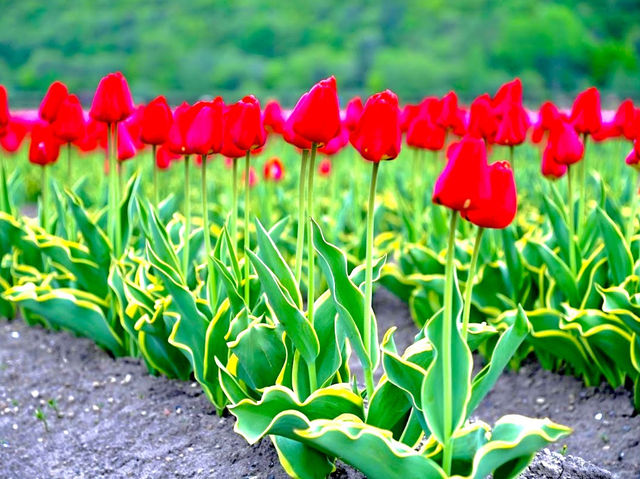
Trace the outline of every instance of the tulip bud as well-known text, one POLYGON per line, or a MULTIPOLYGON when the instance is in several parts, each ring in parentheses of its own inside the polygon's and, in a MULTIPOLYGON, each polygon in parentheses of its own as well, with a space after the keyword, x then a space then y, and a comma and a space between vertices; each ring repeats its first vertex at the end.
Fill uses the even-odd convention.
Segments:
POLYGON ((461 211, 477 207, 490 196, 490 188, 489 173, 486 156, 486 150, 484 141, 467 135, 461 140, 452 144, 447 151, 447 164, 435 183, 431 200, 436 204, 440 204, 457 211, 461 211))
POLYGON ((57 161, 60 150, 60 142, 55 136, 50 125, 43 122, 38 122, 34 124, 31 134, 31 141, 29 149, 29 162, 43 166, 57 161))
POLYGON ((63 142, 68 143, 80 140, 85 134, 86 126, 82 106, 77 96, 72 94, 67 96, 63 101, 59 108, 55 119, 52 124, 54 134, 63 142))
POLYGON ((397 96, 390 89, 370 96, 365 105, 362 114, 355 129, 350 134, 350 142, 366 160, 376 162, 393 159, 397 157, 401 149, 401 133, 399 123, 399 109, 397 96))
POLYGON ((559 120, 550 132, 549 144, 553 149, 553 155, 555 162, 562 164, 569 165, 576 163, 582 159, 584 152, 584 146, 579 136, 571 125, 565 121, 559 120))
POLYGON ((309 91, 300 98, 292 113, 293 118, 292 127, 294 132, 308 141, 322 146, 338 135, 341 123, 340 118, 340 111, 335 76, 319 82, 309 91))
POLYGON ((558 179, 566 174, 568 170, 568 166, 557 162, 554 155, 554 149, 552 145, 548 144, 543 153, 541 167, 541 171, 543 175, 547 178, 552 179, 558 179))
POLYGON ((600 105, 600 96, 599 92, 596 88, 592 87, 578 94, 573 104, 570 119, 577 132, 584 134, 592 134, 597 132, 602 126, 602 119, 600 105))
POLYGON ((326 177, 330 175, 332 170, 332 161, 328 158, 323 158, 318 167, 318 172, 320 176, 326 177))
POLYGON ((283 134, 285 121, 283 115, 281 107, 277 101, 271 100, 266 104, 263 114, 263 123, 266 130, 272 133, 283 134))
POLYGON ((122 121, 128 117, 134 111, 134 106, 128 84, 124 76, 119 72, 111 73, 101 79, 96 90, 90 110, 90 116, 96 120, 106 123, 114 123, 122 121))
POLYGON ((358 95, 349 101, 347 105, 345 114, 345 118, 343 123, 346 127, 348 131, 353 131, 355 128, 358 122, 363 110, 363 105, 362 100, 358 95))
POLYGON ((136 155, 136 149, 132 138, 125 124, 121 123, 117 127, 117 158, 119 162, 125 161, 132 158, 136 155))
POLYGON ((517 196, 515 183, 512 170, 508 162, 498 162, 491 164, 488 168, 488 175, 490 186, 490 194, 488 198, 476 203, 468 209, 462 211, 461 215, 470 222, 480 227, 488 228, 501 229, 507 227, 513 220, 515 216, 517 208, 517 196))
POLYGON ((158 96, 147 105, 142 114, 140 138, 145 144, 160 145, 164 143, 168 140, 168 136, 173 120, 173 115, 165 97, 163 96, 158 96))
POLYGON ((49 87, 39 107, 39 117, 47 122, 52 123, 56 118, 59 109, 68 95, 68 88, 61 82, 55 80, 49 87))
POLYGON ((225 127, 229 136, 225 135, 225 140, 230 140, 236 149, 244 152, 258 148, 264 145, 266 138, 266 134, 262 121, 259 101, 252 95, 248 95, 241 100, 229 106, 224 117, 225 127))

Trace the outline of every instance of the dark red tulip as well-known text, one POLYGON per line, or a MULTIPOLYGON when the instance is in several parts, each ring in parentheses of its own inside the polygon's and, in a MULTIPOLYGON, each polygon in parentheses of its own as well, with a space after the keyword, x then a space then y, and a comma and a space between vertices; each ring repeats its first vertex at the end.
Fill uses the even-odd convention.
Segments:
POLYGON ((280 104, 276 100, 271 100, 265 106, 263 114, 263 121, 265 129, 270 133, 283 134, 284 132, 285 121, 280 104))
POLYGON ((568 166, 557 162, 554 155, 554 148, 552 144, 548 144, 544 150, 542 158, 541 169, 542 174, 546 177, 550 179, 558 179, 565 175, 568 170, 568 166))
POLYGON ((633 104, 632 100, 628 99, 621 103, 616 112, 613 122, 614 126, 618 129, 619 133, 627 139, 631 141, 638 137, 640 132, 640 126, 638 123, 638 114, 636 109, 633 104))
POLYGON ((471 208, 479 207, 481 203, 489 198, 491 193, 485 143, 482 139, 477 139, 467 135, 457 142, 452 143, 447 151, 447 164, 435 183, 431 200, 436 204, 440 204, 457 211, 461 211, 471 208))
POLYGON ((399 122, 400 114, 397 95, 388 89, 383 92, 377 93, 368 98, 359 121, 356 127, 350 134, 350 142, 366 160, 376 162, 393 159, 397 157, 401 149, 401 132, 399 122))
POLYGON ((29 149, 29 162, 43 166, 54 162, 58 159, 61 143, 55 136, 51 127, 48 123, 39 121, 34 124, 31 133, 31 141, 29 149))
POLYGON ((0 129, 4 128, 9 124, 10 118, 9 104, 8 99, 8 95, 6 89, 3 85, 0 85, 0 129))
POLYGON ((125 161, 132 158, 136 155, 136 150, 134 142, 125 124, 121 123, 117 127, 117 158, 119 162, 125 161))
POLYGON ((345 114, 345 118, 343 123, 349 131, 353 131, 357 124, 362 113, 363 107, 362 99, 358 95, 349 101, 346 108, 345 114))
POLYGON ((266 138, 266 134, 262 121, 259 101, 252 95, 248 95, 241 100, 233 104, 228 107, 224 116, 224 130, 225 128, 224 142, 231 141, 236 149, 244 152, 258 148, 264 145, 266 138))
POLYGON ((83 109, 81 104, 77 96, 72 94, 67 96, 63 101, 59 108, 55 119, 52 124, 53 132, 62 142, 67 143, 78 141, 84 137, 86 128, 83 109))
POLYGON ((164 143, 168 140, 169 131, 173 121, 173 115, 165 97, 163 96, 158 96, 147 105, 142 113, 140 138, 144 143, 154 145, 160 145, 164 143))
POLYGON ((134 106, 128 84, 124 76, 119 72, 111 73, 101 79, 95 92, 89 115, 96 120, 106 123, 116 123, 124 120, 134 111, 134 106))
POLYGON ((558 163, 568 165, 576 163, 582 159, 584 152, 584 146, 579 136, 571 124, 559 119, 551 130, 549 140, 549 144, 553 149, 553 154, 554 160, 558 163))
POLYGON ((68 95, 68 90, 66 85, 58 81, 54 81, 49 87, 39 107, 39 114, 40 118, 50 123, 52 123, 56 118, 59 109, 68 95))
POLYGON ((263 174, 265 181, 279 182, 283 179, 285 170, 284 166, 280 158, 274 156, 266 161, 263 168, 263 174))
POLYGON ((294 119, 292 125, 294 132, 311 142, 322 146, 338 135, 341 123, 340 118, 340 110, 335 77, 331 76, 330 78, 320 81, 308 92, 301 97, 294 108, 292 115, 294 119))
POLYGON ((529 121, 527 113, 521 105, 514 102, 507 107, 499 123, 495 138, 495 143, 506 146, 515 146, 525 142, 527 131, 529 127, 529 121))
POLYGON ((14 153, 20 149, 24 139, 31 128, 31 121, 13 116, 10 120, 4 131, 4 134, 0 134, 0 144, 5 151, 9 153, 14 153))
POLYGON ((472 103, 470 108, 469 121, 467 130, 470 135, 476 138, 483 138, 489 143, 493 142, 498 128, 498 121, 494 114, 491 104, 491 100, 488 94, 483 94, 475 99, 472 103))
POLYGON ((491 192, 488 198, 480 202, 475 206, 469 208, 461 212, 462 216, 472 223, 480 227, 499 229, 506 228, 514 219, 517 209, 517 196, 515 183, 512 170, 508 162, 501 161, 491 164, 488 168, 488 174, 491 192))
POLYGON ((602 126, 602 120, 600 104, 600 96, 599 92, 594 86, 578 94, 573 104, 570 119, 578 133, 586 134, 592 134, 597 132, 602 126))
POLYGON ((318 166, 318 172, 320 176, 326 177, 330 175, 332 170, 332 161, 328 158, 324 158, 320 163, 318 166))

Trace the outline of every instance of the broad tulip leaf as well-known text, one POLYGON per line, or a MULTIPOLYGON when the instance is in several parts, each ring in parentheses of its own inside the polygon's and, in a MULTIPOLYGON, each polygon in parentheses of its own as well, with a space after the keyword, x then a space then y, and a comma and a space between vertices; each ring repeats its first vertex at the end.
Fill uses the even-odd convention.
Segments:
POLYGON ((620 229, 602 209, 598 207, 597 212, 598 223, 607 253, 609 260, 608 266, 613 280, 615 284, 620 284, 629 276, 633 273, 633 259, 628 246, 620 229))

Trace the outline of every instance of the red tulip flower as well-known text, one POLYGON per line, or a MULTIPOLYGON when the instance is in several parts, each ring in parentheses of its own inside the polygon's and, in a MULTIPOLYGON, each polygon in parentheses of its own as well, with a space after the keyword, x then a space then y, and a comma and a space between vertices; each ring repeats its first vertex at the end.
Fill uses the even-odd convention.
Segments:
POLYGON ((8 97, 6 89, 3 85, 0 85, 0 129, 4 128, 9 124, 10 118, 9 106, 8 97))
POLYGON ((96 120, 106 123, 116 123, 124 120, 133 113, 134 106, 128 84, 124 76, 119 72, 111 73, 101 79, 96 90, 90 110, 90 116, 96 120))
POLYGON ((77 141, 83 138, 85 134, 86 126, 82 106, 77 96, 72 94, 67 96, 63 101, 58 110, 56 117, 52 124, 54 134, 64 143, 69 143, 77 141))
POLYGON ((136 155, 136 151, 135 144, 125 124, 121 123, 117 127, 117 157, 118 161, 122 162, 132 158, 136 155))
POLYGON ((625 161, 627 165, 632 166, 637 169, 640 169, 640 145, 637 139, 634 142, 634 146, 627 156, 625 161))
POLYGON ((56 80, 49 87, 39 107, 39 117, 47 122, 52 123, 55 119, 62 104, 68 95, 68 90, 65 84, 56 80))
POLYGON ((490 197, 491 192, 489 174, 489 168, 487 164, 485 144, 483 140, 474 138, 467 135, 461 140, 452 144, 447 151, 447 164, 434 185, 432 200, 435 204, 440 204, 457 211, 463 211, 470 208, 477 208, 490 197))
POLYGON ((557 122, 561 120, 562 116, 557 107, 551 102, 547 101, 541 105, 538 114, 538 120, 533 128, 532 137, 532 141, 535 143, 539 143, 542 139, 545 133, 551 130, 557 122))
POLYGON ((197 154, 202 155, 220 151, 222 146, 223 124, 223 107, 222 99, 218 98, 212 102, 199 102, 191 106, 184 103, 176 109, 173 123, 169 131, 167 146, 172 153, 183 155, 197 154))
POLYGON ((265 129, 269 132, 282 135, 284 132, 285 121, 280 104, 276 100, 271 100, 265 106, 263 114, 263 122, 265 129))
POLYGON ((335 76, 319 82, 308 92, 301 97, 294 108, 292 115, 294 119, 292 125, 294 132, 307 140, 320 146, 325 144, 338 135, 341 125, 339 104, 335 76))
POLYGON ((263 174, 265 181, 269 181, 278 182, 282 180, 284 176, 284 166, 280 158, 276 157, 272 157, 265 162, 263 169, 263 174))
POLYGON ((465 219, 478 226, 484 228, 502 229, 507 227, 514 219, 517 209, 517 196, 515 183, 512 170, 508 162, 497 162, 492 164, 488 168, 488 175, 490 186, 490 193, 489 197, 462 211, 461 214, 465 219))
POLYGON ((435 119, 437 124, 446 129, 450 129, 454 130, 454 133, 459 135, 464 134, 465 127, 464 124, 464 115, 458 107, 458 99, 455 92, 452 91, 443 97, 441 104, 441 108, 439 116, 435 119))
POLYGON ((345 118, 343 123, 346 127, 348 131, 353 131, 355 128, 358 122, 363 110, 363 105, 362 100, 358 95, 349 101, 346 108, 345 114, 345 118))
POLYGON ((297 134, 293 128, 293 124, 295 120, 295 117, 301 112, 297 110, 292 111, 284 125, 283 133, 283 137, 286 142, 302 150, 310 150, 312 146, 312 142, 297 134))
POLYGON ((356 127, 350 134, 350 142, 366 160, 374 162, 395 159, 401 151, 401 134, 399 122, 400 113, 397 96, 389 90, 385 90, 370 97, 366 103, 359 121, 356 127))
POLYGON ((165 97, 159 96, 147 104, 142 114, 140 138, 145 144, 160 145, 164 143, 168 140, 169 131, 173 122, 173 115, 165 97))
POLYGON ((597 132, 602 126, 602 119, 600 105, 600 96, 599 92, 594 86, 578 94, 573 104, 570 119, 577 131, 582 134, 592 134, 597 132))
POLYGON ((168 169, 172 161, 179 159, 180 155, 172 153, 166 145, 161 145, 156 152, 156 165, 160 170, 164 170, 168 169))
POLYGON ((500 118, 506 115, 512 104, 522 105, 522 84, 520 78, 515 78, 515 79, 502 85, 498 90, 492 101, 492 107, 496 116, 500 118))
POLYGON ((584 154, 584 146, 578 135, 572 125, 559 119, 551 131, 549 139, 549 144, 553 149, 553 157, 556 162, 561 164, 568 165, 574 164, 581 160, 584 154))
POLYGON ((5 128, 4 133, 0 134, 0 144, 5 151, 9 153, 14 153, 19 150, 27 134, 31 128, 31 122, 27 120, 17 117, 12 117, 5 128))
POLYGON ((402 132, 406 132, 415 118, 418 114, 420 110, 420 105, 408 104, 403 107, 400 116, 400 127, 402 132))
POLYGON ((615 113, 613 124, 617 129, 619 133, 629 140, 632 141, 640 135, 640 125, 637 119, 640 119, 636 109, 633 104, 632 100, 628 99, 622 102, 615 113))
POLYGON ((412 147, 434 151, 440 151, 444 146, 446 135, 446 130, 431 119, 425 110, 421 108, 420 112, 414 119, 409 127, 406 137, 406 144, 412 147))
POLYGON ((543 153, 541 167, 541 171, 543 175, 547 178, 552 179, 558 179, 565 175, 568 170, 568 165, 560 163, 556 161, 554 148, 552 144, 548 144, 543 153))
POLYGON ((491 105, 491 99, 487 93, 476 98, 471 104, 469 118, 469 123, 467 130, 470 135, 476 138, 484 138, 488 143, 492 143, 497 132, 498 126, 498 122, 491 105))
POLYGON ((323 158, 318 167, 318 172, 320 176, 327 177, 331 174, 332 168, 332 161, 328 158, 323 158))
POLYGON ((332 139, 322 147, 317 150, 326 155, 334 155, 341 151, 349 142, 349 130, 346 124, 343 121, 340 131, 338 135, 332 139))
POLYGON ((525 142, 527 131, 529 127, 529 121, 528 116, 521 104, 514 102, 507 106, 504 114, 499 123, 495 138, 495 143, 506 146, 515 146, 525 142))
MULTIPOLYGON (((254 167, 250 165, 249 172, 249 187, 252 188, 257 184, 257 175, 254 167)), ((243 171, 242 178, 242 182, 244 183, 246 179, 246 171, 243 171)))
POLYGON ((61 143, 55 136, 50 125, 43 122, 38 122, 33 125, 31 133, 31 141, 29 149, 29 160, 31 163, 43 166, 57 161, 59 155, 61 143))
POLYGON ((266 142, 266 134, 262 121, 259 101, 252 95, 243 97, 243 99, 229 106, 224 116, 225 128, 225 134, 224 141, 231 141, 236 150, 243 151, 243 155, 248 151, 261 147, 266 142))

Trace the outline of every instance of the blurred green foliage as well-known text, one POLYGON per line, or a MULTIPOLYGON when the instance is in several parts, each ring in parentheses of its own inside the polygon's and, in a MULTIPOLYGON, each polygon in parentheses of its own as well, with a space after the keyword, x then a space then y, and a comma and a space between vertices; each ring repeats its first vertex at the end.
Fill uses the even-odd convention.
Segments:
POLYGON ((352 0, 295 1, 241 0, 128 0, 0 0, 0 82, 8 86, 15 106, 35 106, 52 80, 61 79, 87 103, 101 75, 116 70, 125 72, 137 100, 145 100, 164 92, 173 103, 221 93, 229 101, 251 92, 264 99, 274 95, 290 106, 314 81, 331 74, 337 75, 341 95, 369 94, 387 87, 397 92, 403 101, 414 101, 428 94, 442 94, 453 88, 467 101, 486 91, 493 92, 500 83, 517 75, 521 76, 529 103, 551 98, 565 104, 576 91, 593 84, 605 91, 605 105, 623 97, 640 98, 640 3, 636 0, 352 0))

